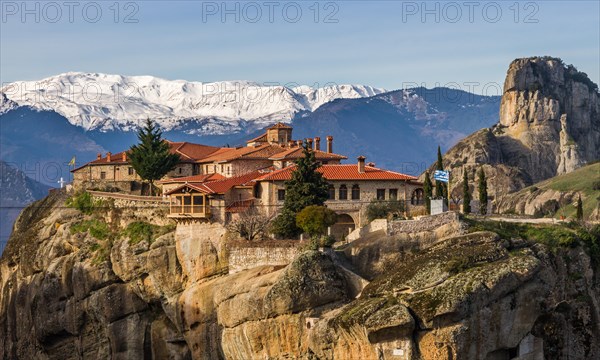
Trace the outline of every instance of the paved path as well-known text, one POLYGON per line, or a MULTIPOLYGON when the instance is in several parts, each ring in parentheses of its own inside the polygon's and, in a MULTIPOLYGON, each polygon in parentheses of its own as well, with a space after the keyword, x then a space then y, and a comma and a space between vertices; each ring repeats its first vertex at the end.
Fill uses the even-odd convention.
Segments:
POLYGON ((552 218, 517 218, 509 217, 495 216, 485 218, 486 220, 499 221, 517 223, 543 224, 556 224, 563 223, 566 221, 552 218))

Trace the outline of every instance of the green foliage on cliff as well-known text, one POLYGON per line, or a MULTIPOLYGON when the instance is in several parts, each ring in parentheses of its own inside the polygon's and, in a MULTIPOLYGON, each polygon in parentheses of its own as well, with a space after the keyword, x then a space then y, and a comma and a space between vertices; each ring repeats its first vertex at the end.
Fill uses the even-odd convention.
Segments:
POLYGON ((76 223, 71 226, 70 231, 72 234, 79 233, 87 232, 93 237, 99 240, 105 240, 109 238, 111 234, 111 232, 106 222, 102 221, 98 219, 89 219, 91 220, 86 220, 76 223))
POLYGON ((585 72, 578 71, 576 67, 572 65, 567 66, 567 71, 565 71, 565 77, 574 81, 582 83, 586 85, 590 91, 599 92, 598 85, 593 82, 585 72))
POLYGON ((121 236, 129 238, 129 244, 137 244, 143 241, 147 241, 150 245, 159 237, 170 232, 174 231, 175 227, 176 226, 172 225, 160 226, 141 221, 137 221, 130 224, 121 232, 121 236))
POLYGON ((597 256, 600 261, 600 226, 596 226, 588 229, 578 224, 559 225, 525 224, 494 221, 478 221, 467 218, 463 220, 469 224, 469 232, 486 231, 496 232, 503 239, 521 239, 544 244, 554 251, 560 248, 568 248, 575 247, 579 245, 585 245, 588 249, 592 257, 597 256))
POLYGON ((92 197, 92 195, 85 191, 73 195, 66 200, 66 206, 76 209, 87 215, 91 214, 96 210, 102 207, 103 204, 101 200, 97 200, 92 197))

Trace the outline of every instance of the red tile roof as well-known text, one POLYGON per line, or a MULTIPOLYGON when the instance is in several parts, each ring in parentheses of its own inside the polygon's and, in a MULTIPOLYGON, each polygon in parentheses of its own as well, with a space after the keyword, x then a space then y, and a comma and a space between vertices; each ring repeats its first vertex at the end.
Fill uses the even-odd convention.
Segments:
POLYGON ((269 129, 292 129, 292 127, 281 122, 279 122, 274 125, 268 128, 269 129))
MULTIPOLYGON (((184 142, 173 142, 166 140, 169 144, 169 150, 171 154, 179 154, 182 161, 196 161, 206 157, 215 152, 221 149, 221 148, 199 144, 184 142)), ((105 156, 87 163, 71 171, 76 171, 88 165, 100 165, 111 164, 115 165, 120 164, 126 164, 130 162, 126 161, 123 161, 123 154, 129 150, 111 154, 111 159, 110 163, 107 156, 105 156)))
MULTIPOLYGON (((239 176, 217 180, 207 181, 208 182, 193 181, 187 182, 176 188, 168 192, 167 195, 176 192, 182 188, 188 186, 199 191, 209 194, 222 194, 234 187, 245 186, 255 186, 253 180, 265 174, 265 170, 258 170, 239 176)), ((179 179, 170 179, 161 181, 162 184, 173 183, 180 183, 179 179)))
POLYGON ((203 163, 226 162, 241 159, 262 159, 267 160, 274 154, 281 152, 284 148, 278 145, 270 144, 264 144, 256 146, 251 146, 235 148, 223 148, 209 156, 199 161, 203 163))
POLYGON ((213 193, 210 189, 206 188, 203 183, 185 183, 180 186, 165 193, 165 195, 169 195, 175 193, 184 188, 191 188, 198 191, 207 194, 213 193))
MULTIPOLYGON (((279 153, 275 154, 268 159, 272 160, 295 160, 303 157, 303 149, 300 147, 293 148, 289 148, 279 153)), ((313 150, 316 160, 338 160, 347 159, 347 157, 345 156, 333 153, 328 153, 323 151, 317 150, 313 150)))
POLYGON ((254 138, 247 141, 246 142, 246 143, 257 142, 267 142, 267 134, 265 133, 262 134, 254 138))
POLYGON ((226 177, 222 175, 217 173, 212 173, 214 174, 198 175, 182 177, 173 178, 157 181, 158 184, 173 183, 180 183, 191 182, 202 183, 210 181, 222 180, 226 178, 226 177))
POLYGON ((230 190, 231 188, 239 186, 254 186, 253 180, 265 174, 263 170, 257 170, 240 176, 233 177, 221 180, 213 181, 203 184, 214 193, 224 193, 230 190))
POLYGON ((191 160, 198 160, 204 158, 217 151, 222 148, 199 144, 185 142, 181 143, 170 143, 173 144, 182 144, 176 148, 176 152, 182 156, 191 160))
MULTIPOLYGON (((344 164, 342 165, 322 165, 317 171, 323 174, 324 178, 331 181, 338 180, 417 180, 416 177, 396 172, 390 171, 368 166, 365 166, 365 173, 359 173, 357 164, 344 164)), ((254 180, 257 181, 285 181, 291 179, 291 175, 296 166, 294 165, 264 175, 254 180)))

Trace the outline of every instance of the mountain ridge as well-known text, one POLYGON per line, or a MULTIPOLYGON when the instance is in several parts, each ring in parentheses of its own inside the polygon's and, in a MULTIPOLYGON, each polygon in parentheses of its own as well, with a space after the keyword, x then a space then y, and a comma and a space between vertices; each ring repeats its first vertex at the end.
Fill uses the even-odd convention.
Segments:
POLYGON ((181 80, 168 80, 151 76, 129 76, 95 73, 69 72, 36 81, 18 81, 9 84, 0 89, 5 98, 20 106, 28 106, 40 110, 53 110, 67 118, 73 124, 88 130, 134 130, 139 122, 151 116, 165 130, 172 130, 189 122, 206 122, 197 132, 203 135, 223 134, 231 127, 240 131, 239 121, 253 122, 252 128, 260 128, 279 121, 290 122, 295 114, 307 111, 313 111, 325 103, 338 98, 358 98, 371 96, 386 92, 388 90, 362 85, 332 85, 316 88, 305 86, 288 87, 283 85, 267 83, 263 84, 246 80, 211 82, 207 83, 181 80))

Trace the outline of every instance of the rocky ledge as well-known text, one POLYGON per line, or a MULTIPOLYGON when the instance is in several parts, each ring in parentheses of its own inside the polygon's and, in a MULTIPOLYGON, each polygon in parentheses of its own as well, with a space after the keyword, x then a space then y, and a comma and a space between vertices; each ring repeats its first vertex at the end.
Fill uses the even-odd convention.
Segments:
POLYGON ((0 262, 0 352, 4 359, 74 359, 93 358, 134 359, 434 359, 587 358, 600 358, 598 238, 580 228, 541 228, 455 219, 439 231, 422 231, 419 236, 379 233, 367 240, 357 240, 342 251, 304 251, 287 266, 263 266, 227 274, 227 235, 215 224, 197 225, 191 230, 182 224, 174 230, 165 223, 161 208, 127 209, 105 203, 85 214, 64 205, 68 195, 58 192, 26 209, 18 219, 13 236, 0 262), (151 235, 142 237, 132 229, 144 222, 150 223, 151 235), (357 297, 363 282, 371 280, 357 297))

